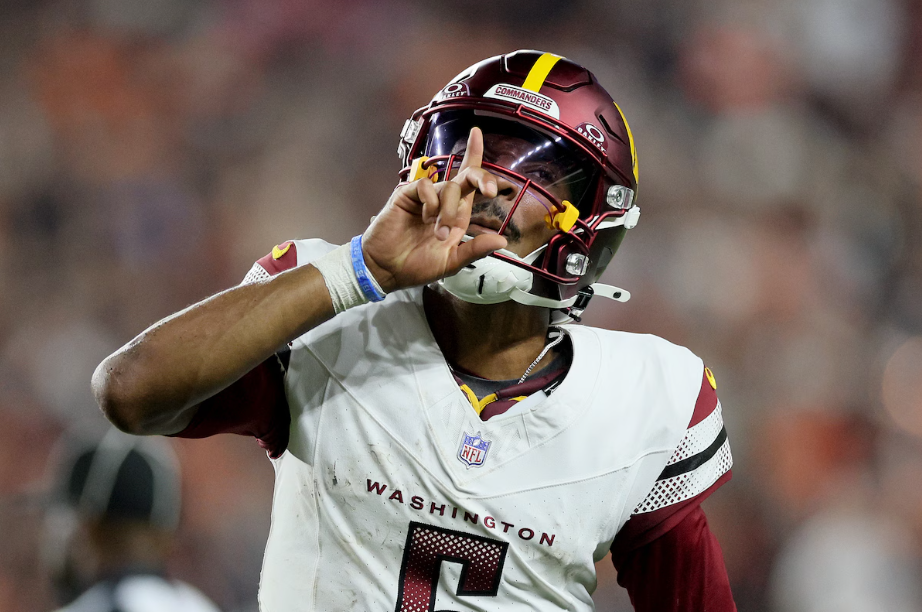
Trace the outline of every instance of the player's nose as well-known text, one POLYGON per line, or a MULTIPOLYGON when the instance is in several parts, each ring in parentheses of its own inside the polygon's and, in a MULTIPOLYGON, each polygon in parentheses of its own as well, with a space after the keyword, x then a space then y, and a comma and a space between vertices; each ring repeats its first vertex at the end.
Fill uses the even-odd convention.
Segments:
POLYGON ((475 198, 474 202, 477 203, 492 200, 496 200, 498 203, 505 204, 507 209, 517 198, 521 190, 521 186, 499 173, 493 173, 497 183, 497 194, 495 198, 491 198, 479 192, 475 198))

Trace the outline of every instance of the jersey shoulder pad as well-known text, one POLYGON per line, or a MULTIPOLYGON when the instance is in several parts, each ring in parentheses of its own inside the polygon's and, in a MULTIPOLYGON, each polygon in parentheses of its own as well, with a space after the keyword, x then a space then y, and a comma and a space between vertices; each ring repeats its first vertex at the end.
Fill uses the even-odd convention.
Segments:
POLYGON ((597 371, 603 382, 603 386, 612 393, 624 393, 625 384, 629 382, 637 392, 642 392, 648 399, 642 415, 644 420, 651 419, 669 431, 662 440, 661 450, 672 449, 685 432, 700 388, 703 363, 701 359, 687 348, 650 334, 641 334, 584 327, 575 327, 572 332, 591 333, 598 338, 600 353, 597 371))
POLYGON ((698 379, 702 365, 701 359, 686 347, 674 343, 653 334, 637 333, 586 326, 574 326, 568 329, 581 332, 585 330, 596 335, 603 346, 608 347, 618 353, 629 353, 637 358, 658 363, 672 371, 679 371, 686 372, 693 389, 697 389, 698 379))
POLYGON ((635 510, 635 514, 650 512, 687 500, 703 493, 731 469, 733 462, 726 429, 723 422, 721 405, 716 393, 716 382, 710 369, 705 366, 699 392, 690 421, 685 433, 650 492, 635 510))
POLYGON ((320 239, 303 239, 286 241, 274 247, 271 252, 257 261, 252 267, 243 280, 242 284, 246 284, 267 279, 280 273, 312 262, 323 255, 336 248, 336 246, 320 239))

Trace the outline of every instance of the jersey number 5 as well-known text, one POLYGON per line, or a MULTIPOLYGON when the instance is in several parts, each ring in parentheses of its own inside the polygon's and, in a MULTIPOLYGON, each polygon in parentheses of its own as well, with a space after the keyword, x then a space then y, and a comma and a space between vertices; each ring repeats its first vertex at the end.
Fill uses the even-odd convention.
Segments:
POLYGON ((508 547, 508 543, 466 533, 439 528, 415 522, 410 522, 400 575, 396 612, 406 612, 423 610, 434 611, 438 581, 442 561, 460 563, 462 567, 457 596, 497 596, 503 565, 508 547))

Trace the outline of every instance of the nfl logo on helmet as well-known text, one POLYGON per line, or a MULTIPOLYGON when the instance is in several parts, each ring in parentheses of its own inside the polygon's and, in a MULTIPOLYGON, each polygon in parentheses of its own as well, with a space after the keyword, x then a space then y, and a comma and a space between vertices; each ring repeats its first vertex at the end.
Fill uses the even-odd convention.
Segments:
POLYGON ((469 467, 477 467, 483 464, 492 442, 483 439, 479 431, 473 436, 464 431, 462 442, 458 454, 458 458, 469 467))

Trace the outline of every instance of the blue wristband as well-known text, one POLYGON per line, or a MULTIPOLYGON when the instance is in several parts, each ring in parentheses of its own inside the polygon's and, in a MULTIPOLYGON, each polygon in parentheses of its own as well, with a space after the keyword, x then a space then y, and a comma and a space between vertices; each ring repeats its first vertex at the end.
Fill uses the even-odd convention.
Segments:
POLYGON ((362 234, 353 237, 350 246, 352 265, 360 287, 364 296, 371 302, 377 302, 385 299, 385 294, 378 291, 365 264, 362 248, 362 234))

